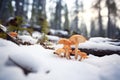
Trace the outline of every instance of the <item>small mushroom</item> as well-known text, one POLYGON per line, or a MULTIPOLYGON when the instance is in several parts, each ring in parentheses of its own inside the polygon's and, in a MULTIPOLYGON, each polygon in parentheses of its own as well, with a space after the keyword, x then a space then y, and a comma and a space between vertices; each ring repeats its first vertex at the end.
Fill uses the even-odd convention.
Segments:
POLYGON ((76 60, 78 56, 77 52, 78 54, 77 50, 78 52, 78 47, 79 43, 82 43, 86 41, 86 38, 84 36, 80 35, 74 35, 70 37, 69 40, 71 41, 71 45, 75 45, 75 58, 76 60))
POLYGON ((71 41, 70 40, 65 38, 61 38, 58 42, 58 44, 63 44, 64 45, 63 48, 65 51, 65 55, 67 59, 71 59, 70 56, 71 45, 71 41))
MULTIPOLYGON (((80 62, 83 58, 84 59, 88 58, 87 53, 83 52, 82 53, 79 49, 77 52, 77 53, 81 58, 79 60, 80 62)), ((73 49, 72 54, 75 54, 75 50, 74 51, 73 49)))
POLYGON ((58 44, 71 45, 71 41, 70 40, 65 38, 61 38, 58 42, 58 44))
POLYGON ((65 50, 63 48, 59 48, 53 53, 56 54, 61 57, 65 57, 62 55, 62 53, 65 54, 65 50))
POLYGON ((17 37, 18 34, 15 32, 10 32, 9 35, 13 37, 17 37))

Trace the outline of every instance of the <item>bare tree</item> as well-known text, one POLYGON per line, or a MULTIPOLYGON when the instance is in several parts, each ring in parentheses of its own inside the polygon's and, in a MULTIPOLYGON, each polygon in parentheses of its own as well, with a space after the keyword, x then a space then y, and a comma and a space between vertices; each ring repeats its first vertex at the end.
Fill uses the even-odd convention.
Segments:
POLYGON ((93 20, 91 20, 91 28, 90 33, 90 37, 97 37, 98 36, 98 32, 95 25, 95 21, 93 20))
POLYGON ((45 8, 46 4, 46 0, 33 0, 32 8, 32 12, 31 23, 35 24, 39 24, 39 19, 42 18, 46 19, 46 9, 45 8))
POLYGON ((69 26, 69 22, 68 15, 68 11, 67 4, 65 4, 64 8, 65 14, 64 15, 65 19, 64 26, 64 30, 70 31, 69 26))
POLYGON ((25 12, 24 11, 24 0, 15 0, 15 9, 16 7, 15 12, 15 16, 22 16, 23 17, 25 12))
POLYGON ((54 18, 55 24, 55 29, 61 29, 61 16, 62 4, 62 0, 58 0, 56 4, 55 10, 56 8, 55 13, 55 20, 54 18))
POLYGON ((71 31, 74 33, 72 34, 76 33, 80 33, 78 26, 78 22, 79 20, 78 16, 79 10, 79 5, 78 0, 75 0, 75 5, 74 9, 75 7, 74 11, 73 11, 75 16, 71 23, 71 27, 70 25, 71 29, 71 31))
POLYGON ((115 37, 116 25, 116 21, 117 9, 116 4, 114 0, 106 0, 106 5, 108 9, 108 21, 107 25, 108 23, 107 28, 107 36, 111 38, 115 38, 114 35, 115 37))
POLYGON ((13 16, 13 8, 11 2, 11 0, 0 0, 0 19, 3 24, 5 24, 6 20, 11 16, 13 16))
POLYGON ((95 5, 93 5, 93 9, 94 7, 97 11, 98 9, 98 23, 99 27, 98 30, 99 28, 98 32, 98 36, 104 37, 105 35, 104 29, 103 28, 102 19, 101 10, 102 10, 100 5, 102 0, 97 0, 95 3, 95 5))

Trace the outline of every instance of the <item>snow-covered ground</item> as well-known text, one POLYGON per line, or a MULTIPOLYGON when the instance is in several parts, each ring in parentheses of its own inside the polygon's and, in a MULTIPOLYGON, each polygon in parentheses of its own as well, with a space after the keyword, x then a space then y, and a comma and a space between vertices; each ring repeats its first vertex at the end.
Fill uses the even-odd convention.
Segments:
MULTIPOLYGON (((116 50, 120 50, 120 42, 112 41, 112 39, 108 38, 96 37, 92 37, 94 38, 91 38, 84 43, 80 43, 79 46, 79 48, 96 49, 97 50, 111 50, 115 51, 116 50)), ((42 35, 42 34, 38 32, 34 32, 32 36, 32 37, 28 35, 19 35, 18 38, 22 40, 24 42, 30 42, 32 44, 36 44, 39 38, 40 39, 42 35)), ((61 38, 56 36, 51 35, 47 35, 48 39, 49 40, 55 42, 53 43, 57 43, 57 41, 61 38)), ((73 45, 72 47, 74 47, 73 45)))
MULTIPOLYGON (((26 42, 30 42, 32 44, 36 44, 38 40, 42 38, 42 34, 41 33, 36 31, 37 32, 33 32, 32 36, 28 35, 19 35, 17 36, 19 40, 20 39, 23 43, 26 42)), ((57 43, 57 41, 61 38, 56 36, 50 35, 46 35, 49 41, 51 41, 55 43, 57 43)))
MULTIPOLYGON (((35 44, 35 45, 28 46, 24 46, 22 45, 18 46, 10 41, 5 40, 0 38, 0 80, 119 80, 120 78, 120 56, 116 54, 111 55, 102 57, 92 56, 94 55, 89 55, 89 58, 82 61, 75 60, 73 56, 71 60, 67 60, 66 58, 61 58, 54 54, 53 55, 54 50, 45 49, 40 45, 35 44), (9 58, 12 58, 15 62, 23 67, 28 69, 32 69, 33 73, 29 73, 26 77, 23 72, 22 69, 18 67, 11 64, 9 58)), ((56 49, 57 48, 61 46, 60 45, 54 45, 56 49)), ((92 44, 93 40, 90 40, 92 41, 88 43, 92 44)), ((85 47, 86 42, 82 47, 85 47)), ((107 46, 103 46, 105 47, 109 46, 106 44, 107 46)), ((117 50, 119 48, 118 46, 117 50)), ((84 44, 79 44, 82 45, 84 44)))
POLYGON ((80 43, 79 48, 85 48, 90 49, 103 50, 114 50, 112 51, 119 50, 120 52, 120 42, 112 42, 112 39, 108 38, 96 37, 95 38, 91 38, 87 41, 84 43, 80 43), (119 45, 119 46, 118 47, 118 45, 119 45))

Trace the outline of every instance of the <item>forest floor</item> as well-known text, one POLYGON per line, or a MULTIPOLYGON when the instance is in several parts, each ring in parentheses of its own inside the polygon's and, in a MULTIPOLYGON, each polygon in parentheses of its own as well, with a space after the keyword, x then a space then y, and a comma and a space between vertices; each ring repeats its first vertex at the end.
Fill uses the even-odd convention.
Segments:
MULTIPOLYGON (((14 43, 10 41, 6 40, 0 38, 0 80, 119 80, 120 78, 120 56, 117 54, 108 55, 100 57, 96 56, 93 55, 89 53, 88 57, 90 58, 80 61, 74 59, 74 56, 70 56, 73 58, 71 60, 65 59, 67 58, 62 58, 52 53, 56 50, 46 49, 39 44, 29 45, 19 45, 19 46, 14 43), (26 69, 27 73, 25 71, 26 69)), ((107 48, 111 48, 115 50, 116 49, 120 49, 120 48, 118 45, 117 48, 112 46, 112 45, 110 46, 106 43, 107 46, 102 47, 102 46, 99 48, 104 49, 105 47, 107 48)), ((61 45, 54 44, 53 47, 56 49, 61 47, 61 45)), ((85 44, 82 44, 81 47, 82 48, 88 47, 92 45, 85 46, 85 44)), ((91 39, 91 43, 89 41, 89 44, 94 44, 92 43, 93 39, 92 41, 91 39)), ((101 39, 100 41, 102 41, 101 39)))

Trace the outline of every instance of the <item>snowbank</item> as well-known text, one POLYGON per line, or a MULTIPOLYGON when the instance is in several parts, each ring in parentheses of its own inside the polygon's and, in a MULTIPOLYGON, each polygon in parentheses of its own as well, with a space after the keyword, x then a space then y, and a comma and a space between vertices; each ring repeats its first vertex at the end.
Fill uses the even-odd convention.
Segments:
POLYGON ((59 30, 50 29, 50 34, 53 35, 60 35, 58 34, 63 35, 65 36, 69 34, 68 33, 67 31, 59 30))
POLYGON ((57 42, 60 38, 56 36, 48 35, 47 36, 50 41, 57 42))
POLYGON ((3 46, 7 47, 5 46, 12 46, 10 47, 17 46, 15 47, 19 46, 10 41, 0 38, 0 47, 5 47, 3 46))
MULTIPOLYGON (((57 42, 59 39, 59 37, 57 36, 50 35, 46 35, 48 39, 49 40, 55 42, 57 42)), ((32 37, 36 39, 41 39, 42 35, 41 33, 36 31, 37 32, 33 32, 32 35, 32 37)))
POLYGON ((23 36, 19 35, 18 38, 21 39, 23 43, 26 42, 30 42, 31 44, 35 44, 37 41, 37 39, 35 39, 28 35, 21 35, 23 36))
POLYGON ((120 46, 116 46, 115 44, 120 44, 120 42, 109 42, 113 39, 99 37, 95 37, 97 38, 91 38, 87 41, 85 43, 81 43, 79 44, 79 48, 85 48, 89 49, 102 50, 114 50, 112 51, 120 50, 120 46))
POLYGON ((36 39, 40 39, 42 35, 40 32, 36 31, 35 30, 32 34, 32 37, 36 39))
POLYGON ((0 80, 119 80, 120 78, 120 56, 115 54, 113 55, 101 57, 97 57, 92 55, 89 55, 89 58, 82 61, 81 62, 74 59, 74 57, 73 56, 71 60, 67 60, 66 58, 61 58, 54 54, 53 55, 54 50, 45 49, 41 46, 40 45, 22 46, 17 46, 13 43, 12 42, 1 39, 0 40, 0 54, 1 52, 0 59, 0 80), (24 74, 21 68, 18 67, 13 65, 14 66, 10 66, 6 65, 6 61, 9 61, 8 57, 10 57, 18 64, 26 68, 31 68, 37 72, 33 73, 29 73, 26 77, 24 74), (3 45, 3 41, 5 45, 3 45))

